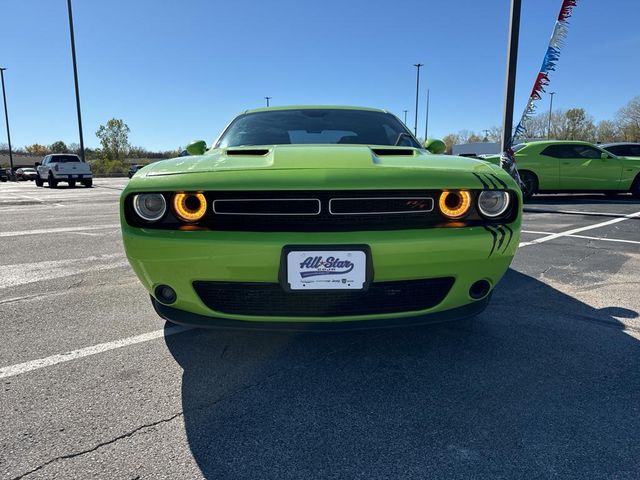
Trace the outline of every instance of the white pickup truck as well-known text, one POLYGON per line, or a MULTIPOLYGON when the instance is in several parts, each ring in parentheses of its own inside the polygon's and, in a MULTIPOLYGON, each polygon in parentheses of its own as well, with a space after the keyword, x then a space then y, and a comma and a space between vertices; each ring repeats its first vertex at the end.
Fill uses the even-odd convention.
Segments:
POLYGON ((42 187, 45 181, 48 183, 49 188, 56 188, 60 181, 67 182, 70 187, 75 187, 77 181, 82 183, 83 187, 92 187, 92 174, 90 165, 84 162, 75 154, 51 154, 44 157, 42 163, 36 163, 37 171, 38 175, 35 182, 38 187, 42 187))

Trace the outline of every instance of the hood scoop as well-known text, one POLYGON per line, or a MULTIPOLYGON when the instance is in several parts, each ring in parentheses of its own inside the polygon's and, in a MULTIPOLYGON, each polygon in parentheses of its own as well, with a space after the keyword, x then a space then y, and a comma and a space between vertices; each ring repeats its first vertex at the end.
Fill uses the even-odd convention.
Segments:
POLYGON ((269 149, 226 149, 226 155, 231 156, 263 156, 269 153, 269 149))
POLYGON ((402 148, 373 148, 372 150, 375 155, 380 156, 414 156, 416 151, 412 149, 402 148))

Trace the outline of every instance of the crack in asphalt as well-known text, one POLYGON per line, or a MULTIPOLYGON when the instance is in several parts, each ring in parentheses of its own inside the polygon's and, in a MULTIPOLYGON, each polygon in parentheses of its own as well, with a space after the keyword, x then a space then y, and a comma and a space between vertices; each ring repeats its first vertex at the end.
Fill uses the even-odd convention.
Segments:
POLYGON ((178 417, 183 415, 182 411, 176 414, 175 414, 170 417, 147 424, 142 425, 131 431, 116 437, 108 441, 100 443, 91 448, 69 454, 59 456, 49 460, 42 464, 18 476, 15 477, 11 480, 19 480, 24 478, 27 476, 39 471, 48 466, 59 461, 70 459, 93 452, 102 447, 112 444, 121 440, 132 436, 138 432, 148 428, 152 428, 163 423, 166 423, 171 421, 178 417))
MULTIPOLYGON (((20 480, 49 466, 60 461, 76 458, 95 451, 105 446, 111 445, 123 439, 129 438, 142 431, 153 428, 159 425, 168 423, 176 419, 184 416, 185 410, 182 410, 170 416, 150 423, 144 424, 128 432, 115 437, 107 441, 101 442, 90 448, 76 452, 59 456, 49 460, 26 472, 12 478, 12 480, 20 480)), ((264 377, 261 381, 244 385, 229 393, 211 402, 185 411, 188 413, 198 412, 216 405, 232 398, 238 394, 242 393, 260 386, 270 381, 273 377, 285 375, 300 368, 301 366, 318 363, 339 352, 347 350, 364 340, 357 340, 359 341, 350 342, 342 347, 331 351, 311 362, 304 362, 303 365, 295 365, 283 370, 276 371, 271 374, 264 377)), ((384 335, 382 333, 373 337, 378 339, 384 335)))

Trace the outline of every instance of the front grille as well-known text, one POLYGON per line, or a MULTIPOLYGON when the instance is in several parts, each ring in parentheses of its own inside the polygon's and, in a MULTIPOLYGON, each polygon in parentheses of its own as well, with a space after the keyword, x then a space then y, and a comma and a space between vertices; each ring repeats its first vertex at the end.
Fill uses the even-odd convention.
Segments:
POLYGON ((345 191, 214 192, 206 193, 209 202, 214 206, 211 210, 211 214, 202 225, 215 230, 242 231, 299 231, 303 232, 332 231, 393 230, 428 228, 442 223, 444 219, 439 212, 434 209, 434 200, 439 195, 439 191, 411 190, 345 191), (220 214, 220 207, 225 207, 224 214, 220 214))
POLYGON ((372 283, 367 291, 317 291, 285 292, 278 283, 195 281, 193 286, 203 303, 210 309, 221 313, 256 316, 295 317, 305 316, 312 317, 347 316, 398 313, 424 310, 438 305, 447 295, 454 283, 453 277, 442 278, 372 283))

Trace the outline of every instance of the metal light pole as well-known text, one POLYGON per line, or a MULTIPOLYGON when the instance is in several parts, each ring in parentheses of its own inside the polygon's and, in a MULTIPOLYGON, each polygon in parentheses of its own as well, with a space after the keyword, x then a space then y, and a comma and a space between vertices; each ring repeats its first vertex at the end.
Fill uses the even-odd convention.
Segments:
POLYGON ((74 32, 72 12, 71 0, 67 0, 70 35, 73 69, 74 78, 77 113, 80 147, 80 155, 83 162, 85 162, 85 154, 83 138, 83 133, 81 115, 80 99, 79 92, 76 57, 74 32))
POLYGON ((266 101, 266 106, 269 107, 270 105, 270 99, 273 97, 267 96, 264 97, 266 101))
POLYGON ((422 64, 418 63, 413 65, 417 68, 416 86, 415 109, 414 135, 417 136, 418 111, 419 93, 419 76, 420 68, 425 64, 422 64))
POLYGON ((430 96, 430 91, 428 88, 427 92, 426 107, 426 112, 425 131, 425 138, 424 136, 425 141, 426 141, 428 137, 428 133, 429 113, 429 105, 430 101, 429 94, 430 96))
POLYGON ((556 92, 551 92, 549 93, 550 97, 550 105, 549 110, 548 121, 547 140, 549 140, 550 139, 551 125, 552 112, 553 98, 556 92))
POLYGON ((406 126, 407 120, 407 116, 408 110, 403 110, 404 114, 404 123, 406 126))
POLYGON ((513 113, 518 47, 521 6, 521 0, 511 0, 511 11, 509 29, 509 41, 507 55, 506 84, 505 91, 505 99, 503 117, 503 125, 502 140, 501 144, 503 153, 511 146, 512 139, 513 113))
POLYGON ((3 99, 4 103, 4 109, 6 125, 8 143, 10 164, 11 171, 11 175, 13 175, 14 166, 13 162, 11 142, 10 135, 10 131, 8 115, 6 96, 5 90, 4 77, 4 72, 7 68, 0 67, 0 74, 2 86, 3 99))

